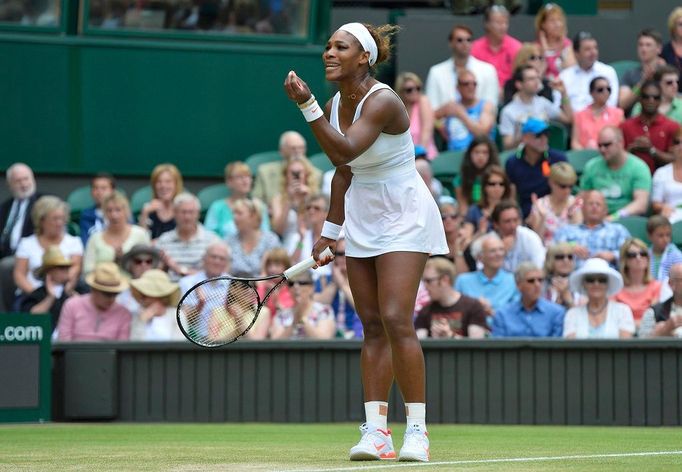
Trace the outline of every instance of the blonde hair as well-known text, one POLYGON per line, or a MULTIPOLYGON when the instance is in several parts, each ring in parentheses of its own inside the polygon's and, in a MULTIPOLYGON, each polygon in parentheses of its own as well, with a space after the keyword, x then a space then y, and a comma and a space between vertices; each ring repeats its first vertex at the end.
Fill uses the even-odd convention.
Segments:
POLYGON ((434 257, 427 260, 425 268, 432 268, 436 272, 438 277, 446 276, 449 280, 450 284, 454 283, 455 278, 457 274, 456 268, 453 262, 444 257, 434 257))
POLYGON ((50 213, 57 210, 62 210, 67 220, 70 212, 70 208, 68 204, 56 196, 43 196, 35 202, 31 210, 31 217, 34 227, 34 231, 36 235, 41 235, 43 230, 42 227, 42 220, 50 213))
POLYGON ((550 15, 558 14, 560 16, 563 23, 563 36, 567 36, 567 21, 565 13, 563 9, 558 5, 554 3, 548 3, 543 6, 538 12, 535 18, 535 29, 538 34, 542 29, 542 25, 550 15))
POLYGON ((568 185, 574 185, 577 181, 577 175, 573 167, 567 162, 560 161, 555 163, 550 166, 550 172, 549 177, 553 182, 568 185))
POLYGON ((519 69, 517 68, 528 63, 530 56, 535 55, 543 55, 540 46, 536 43, 528 42, 524 42, 518 52, 514 60, 513 66, 513 70, 519 69))
POLYGON ((561 242, 548 247, 544 264, 544 271, 547 277, 551 276, 554 273, 555 257, 558 254, 570 254, 574 255, 575 248, 572 244, 565 242, 561 242))
POLYGON ((675 31, 676 27, 676 23, 682 16, 682 7, 676 7, 669 15, 667 24, 671 38, 674 39, 675 31))
POLYGON ((252 177, 252 173, 248 165, 242 161, 236 161, 229 163, 225 166, 224 171, 224 176, 226 180, 231 177, 237 173, 242 173, 247 174, 252 177))
POLYGON ((396 93, 400 94, 403 88, 405 83, 409 81, 415 82, 419 87, 423 87, 423 83, 419 76, 415 73, 407 71, 408 72, 403 72, 398 75, 395 81, 394 85, 394 89, 396 93))
POLYGON ((247 198, 238 198, 232 205, 233 209, 241 208, 246 210, 253 215, 257 217, 257 224, 256 228, 259 228, 262 222, 262 215, 261 211, 260 206, 255 203, 254 200, 247 198))
POLYGON ((282 169, 282 183, 281 190, 282 194, 286 199, 287 193, 287 177, 288 171, 292 164, 300 161, 303 165, 305 170, 305 184, 312 188, 313 186, 313 167, 309 160, 304 156, 292 156, 285 164, 282 169))
POLYGON ((292 265, 291 259, 286 249, 282 247, 276 247, 266 252, 264 256, 262 267, 264 273, 266 268, 270 264, 279 264, 287 268, 292 265))
MULTIPOLYGON (((623 279, 624 285, 627 286, 631 283, 626 264, 627 254, 631 246, 635 246, 639 249, 648 252, 648 247, 640 238, 628 238, 620 248, 618 267, 623 279)), ((643 284, 648 284, 651 280, 650 266, 647 264, 643 280, 643 284)))
POLYGON ((154 198, 158 198, 155 187, 162 173, 166 172, 170 173, 175 183, 175 192, 173 198, 183 191, 183 179, 181 173, 175 165, 168 163, 156 165, 151 174, 150 181, 154 198))
POLYGON ((105 209, 108 204, 111 203, 119 204, 123 207, 126 214, 129 220, 131 213, 129 201, 127 198, 122 192, 116 190, 111 193, 105 197, 102 203, 102 209, 105 209))

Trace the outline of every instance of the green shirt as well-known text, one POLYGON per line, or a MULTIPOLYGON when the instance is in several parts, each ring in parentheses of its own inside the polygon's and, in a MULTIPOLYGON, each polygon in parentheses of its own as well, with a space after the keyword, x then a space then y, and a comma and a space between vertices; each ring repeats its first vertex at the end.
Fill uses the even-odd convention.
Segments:
POLYGON ((605 197, 610 215, 632 202, 634 190, 645 190, 651 193, 652 183, 652 177, 648 166, 639 158, 627 152, 627 160, 620 169, 613 170, 608 167, 603 157, 598 156, 590 160, 585 167, 580 183, 581 190, 599 190, 605 197))
MULTIPOLYGON (((677 97, 672 100, 671 105, 668 111, 665 116, 670 119, 677 122, 677 123, 682 124, 682 99, 677 97)), ((633 106, 631 114, 632 117, 637 116, 641 113, 641 104, 638 102, 633 106)))

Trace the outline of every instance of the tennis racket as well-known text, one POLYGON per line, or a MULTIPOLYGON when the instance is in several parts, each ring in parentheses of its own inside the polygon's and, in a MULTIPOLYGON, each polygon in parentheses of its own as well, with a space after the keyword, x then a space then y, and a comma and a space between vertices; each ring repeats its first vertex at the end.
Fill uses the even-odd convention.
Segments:
MULTIPOLYGON (((229 276, 214 277, 196 284, 183 295, 178 305, 176 317, 179 328, 187 339, 200 346, 211 348, 222 346, 234 342, 247 333, 255 323, 267 299, 281 287, 283 283, 314 267, 317 263, 312 256, 286 270, 281 274, 257 278, 245 278, 229 276), (265 294, 261 300, 256 287, 256 282, 279 279, 265 294)), ((327 248, 320 255, 322 259, 333 257, 331 250, 327 248)))

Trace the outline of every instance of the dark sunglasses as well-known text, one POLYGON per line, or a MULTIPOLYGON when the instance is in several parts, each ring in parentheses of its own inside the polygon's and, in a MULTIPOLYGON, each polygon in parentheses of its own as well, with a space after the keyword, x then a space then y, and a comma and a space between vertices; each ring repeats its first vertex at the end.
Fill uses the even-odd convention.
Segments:
POLYGON ((415 91, 421 91, 421 86, 414 86, 412 87, 407 87, 403 88, 403 92, 406 93, 411 93, 415 91))
POLYGON ((661 99, 661 95, 659 94, 646 94, 642 93, 641 95, 641 99, 643 100, 647 100, 651 99, 655 100, 659 100, 661 99))
POLYGON ((297 285, 302 286, 308 286, 313 284, 313 282, 311 281, 288 281, 287 284, 289 287, 293 287, 297 285))
POLYGON ((533 55, 529 56, 528 60, 532 61, 539 60, 544 60, 544 56, 538 55, 533 55))
POLYGON ((449 219, 453 220, 457 220, 459 217, 459 215, 455 214, 444 214, 440 216, 442 220, 445 221, 449 219))
POLYGON ((525 282, 531 284, 537 283, 541 283, 543 282, 543 278, 539 277, 534 277, 536 278, 531 278, 525 279, 525 282))
POLYGON ((669 86, 674 84, 678 83, 678 79, 672 79, 664 81, 665 84, 669 86))
POLYGON ((468 37, 464 38, 462 37, 458 37, 454 39, 456 39, 456 42, 461 43, 468 42, 468 43, 472 42, 473 37, 468 37))
POLYGON ((648 252, 643 250, 642 251, 636 252, 627 252, 625 256, 629 259, 634 259, 638 257, 644 258, 648 258, 648 252))
POLYGON ((674 145, 678 145, 682 143, 682 139, 681 139, 676 138, 672 140, 672 144, 674 145))
POLYGON ((610 94, 612 90, 611 87, 599 87, 594 89, 594 91, 597 93, 603 93, 604 91, 608 91, 610 94))
POLYGON ((136 258, 132 260, 134 264, 145 264, 150 265, 153 263, 153 259, 151 258, 146 258, 142 259, 140 258, 136 258))
POLYGON ((544 137, 548 137, 548 131, 543 131, 539 133, 535 133, 534 136, 537 140, 538 139, 544 136, 544 137))
POLYGON ((478 82, 474 81, 461 81, 457 83, 460 86, 476 86, 478 82))
POLYGON ((573 260, 574 256, 571 254, 555 254, 554 257, 555 260, 565 260, 563 259, 573 260))
POLYGON ((338 251, 333 254, 337 257, 342 257, 346 255, 346 253, 342 251, 338 251))
POLYGON ((600 276, 588 275, 583 279, 585 283, 591 284, 592 283, 607 284, 608 280, 609 279, 605 276, 600 276))
POLYGON ((598 148, 606 148, 612 145, 614 143, 612 142, 606 142, 602 143, 599 143, 597 144, 598 148))
POLYGON ((504 182, 486 182, 485 186, 492 186, 490 187, 496 186, 503 187, 505 186, 504 182))
POLYGON ((574 186, 570 184, 565 184, 557 183, 558 186, 562 189, 570 189, 574 186))

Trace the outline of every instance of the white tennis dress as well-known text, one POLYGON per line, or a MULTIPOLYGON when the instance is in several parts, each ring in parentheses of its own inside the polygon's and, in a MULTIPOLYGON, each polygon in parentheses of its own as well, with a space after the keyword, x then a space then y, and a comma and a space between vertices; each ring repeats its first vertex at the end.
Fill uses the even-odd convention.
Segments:
MULTIPOLYGON (((353 176, 345 197, 345 217, 344 228, 346 240, 346 254, 351 257, 371 257, 390 252, 403 251, 437 254, 445 254, 449 252, 442 222, 437 204, 420 175, 416 172, 413 142, 408 128, 404 133, 397 135, 381 133, 369 149, 349 163, 353 176)), ((330 119, 330 124, 341 134, 338 117, 340 93, 333 97, 330 119)), ((382 83, 376 83, 357 105, 353 123, 360 117, 363 105, 368 96, 378 90, 392 88, 382 83)))

